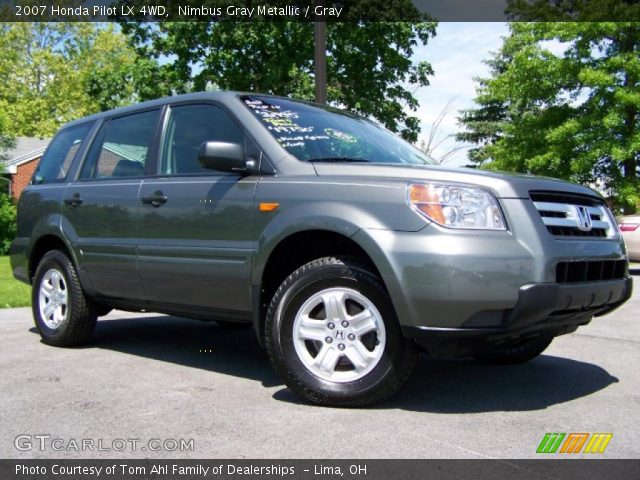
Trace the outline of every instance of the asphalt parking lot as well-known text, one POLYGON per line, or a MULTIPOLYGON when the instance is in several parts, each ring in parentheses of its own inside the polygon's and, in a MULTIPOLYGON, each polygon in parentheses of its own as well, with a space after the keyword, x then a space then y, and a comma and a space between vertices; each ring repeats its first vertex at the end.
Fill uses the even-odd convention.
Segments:
MULTIPOLYGON (((222 330, 215 324, 158 315, 113 312, 98 323, 94 341, 85 348, 59 349, 42 345, 32 323, 30 308, 0 310, 0 425, 0 458, 164 458, 536 458, 535 450, 546 432, 613 432, 613 437, 602 458, 640 458, 640 283, 640 269, 634 269, 636 288, 632 299, 619 310, 555 341, 542 357, 519 367, 493 367, 480 365, 470 360, 434 360, 423 355, 410 381, 396 397, 374 408, 355 410, 315 407, 300 402, 277 378, 251 332, 222 330), (149 440, 193 440, 191 451, 149 451, 149 440), (78 451, 73 445, 86 439, 95 440, 96 450, 78 451), (43 451, 35 435, 50 436, 43 451), (59 452, 51 449, 51 439, 58 439, 59 452), (121 451, 116 439, 126 440, 128 446, 121 451)), ((170 449, 175 448, 172 442, 161 444, 170 449)))

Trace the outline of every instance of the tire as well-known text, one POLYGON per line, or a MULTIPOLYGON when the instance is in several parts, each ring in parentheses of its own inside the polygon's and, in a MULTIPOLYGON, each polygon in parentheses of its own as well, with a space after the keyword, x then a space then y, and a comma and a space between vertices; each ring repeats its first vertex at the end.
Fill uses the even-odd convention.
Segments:
POLYGON ((265 327, 265 342, 272 364, 289 388, 310 402, 330 406, 367 406, 386 399, 399 389, 409 377, 418 357, 418 351, 415 343, 403 337, 392 303, 382 281, 361 262, 353 257, 325 257, 310 262, 293 272, 276 291, 267 312, 265 327))
POLYGON ((32 308, 35 324, 44 342, 50 345, 61 347, 75 346, 85 343, 91 338, 96 324, 97 316, 96 311, 90 300, 85 296, 79 281, 76 270, 72 262, 66 254, 57 250, 53 250, 44 255, 37 267, 32 288, 32 308), (48 309, 47 305, 55 306, 48 309))
POLYGON ((514 365, 524 363, 537 357, 549 346, 554 338, 545 336, 500 346, 500 347, 475 355, 474 359, 481 363, 493 365, 514 365))

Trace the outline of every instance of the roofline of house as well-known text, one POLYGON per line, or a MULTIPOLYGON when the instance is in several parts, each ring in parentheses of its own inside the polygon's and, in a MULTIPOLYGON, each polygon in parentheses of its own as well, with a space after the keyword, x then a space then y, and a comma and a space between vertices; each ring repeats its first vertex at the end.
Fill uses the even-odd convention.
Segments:
POLYGON ((41 157, 46 149, 46 146, 37 149, 30 152, 14 158, 9 160, 4 163, 5 167, 18 166, 33 160, 41 157))

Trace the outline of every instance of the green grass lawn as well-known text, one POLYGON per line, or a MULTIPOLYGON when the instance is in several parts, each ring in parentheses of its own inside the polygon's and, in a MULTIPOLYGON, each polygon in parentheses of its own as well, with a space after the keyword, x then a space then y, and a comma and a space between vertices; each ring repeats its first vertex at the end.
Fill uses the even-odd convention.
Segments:
POLYGON ((8 256, 0 256, 0 308, 24 307, 31 305, 30 287, 27 285, 14 279, 12 275, 8 256))

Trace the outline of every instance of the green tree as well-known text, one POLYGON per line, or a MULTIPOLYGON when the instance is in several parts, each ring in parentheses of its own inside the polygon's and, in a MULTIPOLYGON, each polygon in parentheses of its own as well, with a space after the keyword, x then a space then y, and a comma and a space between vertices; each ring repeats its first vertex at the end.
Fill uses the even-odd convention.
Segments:
POLYGON ((479 108, 463 109, 457 121, 467 129, 456 134, 456 140, 479 146, 467 150, 470 161, 481 164, 490 160, 487 146, 494 144, 501 138, 501 133, 509 120, 509 115, 514 116, 519 113, 513 109, 508 110, 506 101, 487 92, 488 85, 492 77, 496 77, 505 71, 509 60, 503 50, 483 62, 488 65, 491 77, 487 78, 476 78, 477 85, 475 101, 479 108))
POLYGON ((6 115, 4 112, 0 111, 0 176, 4 170, 4 163, 7 159, 6 151, 14 147, 15 145, 15 138, 8 133, 8 123, 6 115))
POLYGON ((471 159, 493 168, 554 176, 588 184, 599 182, 614 193, 620 205, 631 211, 640 200, 638 169, 640 157, 640 24, 607 22, 589 23, 540 23, 512 23, 510 35, 492 61, 491 77, 479 81, 476 100, 480 107, 463 113, 461 121, 467 130, 459 138, 476 142, 479 146, 471 155, 471 159), (565 51, 555 55, 550 49, 552 40, 565 51))
POLYGON ((524 21, 571 21, 590 22, 606 20, 627 21, 640 21, 640 11, 637 0, 507 0, 506 14, 513 20, 524 21))
POLYGON ((53 134, 62 123, 82 116, 129 103, 134 99, 135 52, 128 45, 124 36, 111 25, 75 22, 0 23, 0 77, 4 79, 0 86, 0 110, 12 121, 5 124, 7 135, 46 136, 53 134))
MULTIPOLYGON (((222 21, 213 23, 199 22, 126 23, 122 25, 141 57, 148 60, 147 74, 156 79, 154 88, 140 93, 141 97, 152 98, 174 92, 179 93, 217 88, 263 92, 312 100, 313 96, 313 24, 301 22, 253 22, 239 23, 222 21)), ((433 73, 430 65, 426 60, 416 65, 409 60, 416 47, 426 43, 435 33, 436 24, 432 22, 395 23, 389 22, 327 23, 327 54, 328 98, 330 102, 373 117, 390 129, 401 133, 407 139, 415 141, 419 130, 419 119, 409 113, 417 109, 418 104, 411 89, 429 84, 428 77, 433 73)), ((377 1, 370 2, 350 2, 365 9, 365 3, 378 4, 385 9, 403 8, 415 12, 415 20, 423 19, 409 0, 377 1)), ((351 15, 359 15, 355 7, 351 15)))

